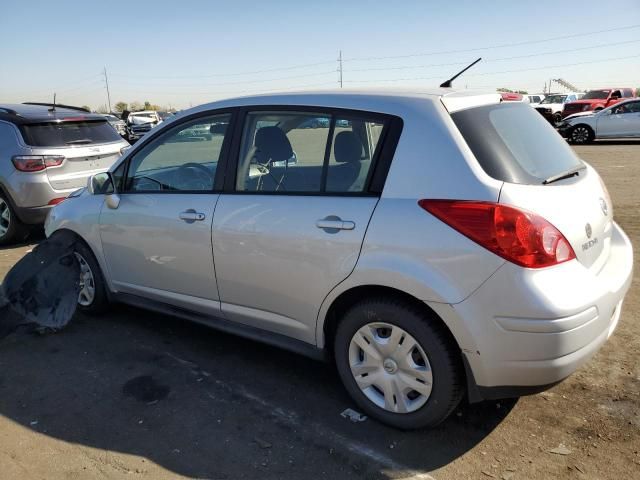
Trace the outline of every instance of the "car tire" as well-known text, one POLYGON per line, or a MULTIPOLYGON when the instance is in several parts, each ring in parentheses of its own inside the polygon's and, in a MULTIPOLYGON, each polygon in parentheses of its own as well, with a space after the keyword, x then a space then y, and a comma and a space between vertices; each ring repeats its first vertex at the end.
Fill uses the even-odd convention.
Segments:
POLYGON ((75 254, 80 266, 80 289, 77 308, 82 312, 91 315, 98 315, 103 313, 108 310, 109 304, 109 300, 107 294, 105 281, 99 265, 91 249, 82 242, 78 241, 75 248, 75 254))
POLYGON ((459 348, 455 344, 437 318, 406 302, 393 298, 367 299, 351 307, 342 318, 337 328, 334 341, 334 353, 337 370, 346 389, 358 406, 370 416, 390 426, 405 430, 432 427, 446 419, 459 403, 464 393, 464 378, 459 348))
POLYGON ((569 141, 574 144, 586 144, 591 142, 595 139, 595 134, 592 128, 587 125, 583 124, 579 124, 571 128, 569 132, 568 137, 569 141))
POLYGON ((553 122, 554 124, 558 124, 558 123, 562 122, 562 115, 561 113, 557 113, 553 115, 553 122))
POLYGON ((11 203, 8 199, 5 194, 0 191, 0 245, 7 245, 20 242, 26 239, 29 233, 29 228, 19 220, 13 208, 11 203))

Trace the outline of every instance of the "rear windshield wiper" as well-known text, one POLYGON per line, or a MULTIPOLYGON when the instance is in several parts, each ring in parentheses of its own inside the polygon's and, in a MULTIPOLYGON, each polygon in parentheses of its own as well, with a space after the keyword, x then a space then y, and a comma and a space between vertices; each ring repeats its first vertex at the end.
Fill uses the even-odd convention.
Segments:
POLYGON ((65 142, 66 145, 83 144, 87 144, 92 143, 94 142, 90 139, 76 139, 78 140, 74 140, 65 142))
POLYGON ((543 185, 547 185, 561 180, 570 178, 579 175, 581 171, 587 168, 583 165, 581 167, 567 171, 561 173, 550 177, 546 179, 542 182, 543 185))

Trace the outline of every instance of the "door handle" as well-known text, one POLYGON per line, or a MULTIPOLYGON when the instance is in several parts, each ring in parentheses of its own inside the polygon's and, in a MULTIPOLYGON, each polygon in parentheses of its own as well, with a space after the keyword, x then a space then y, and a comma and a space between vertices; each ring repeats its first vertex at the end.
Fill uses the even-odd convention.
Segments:
POLYGON ((355 227, 355 222, 351 221, 343 221, 340 217, 334 216, 329 216, 316 222, 316 227, 324 230, 328 233, 336 233, 340 230, 353 230, 355 227))
POLYGON ((193 223, 197 221, 204 221, 206 218, 206 214, 198 212, 192 209, 188 210, 180 213, 179 216, 180 219, 188 223, 193 223))

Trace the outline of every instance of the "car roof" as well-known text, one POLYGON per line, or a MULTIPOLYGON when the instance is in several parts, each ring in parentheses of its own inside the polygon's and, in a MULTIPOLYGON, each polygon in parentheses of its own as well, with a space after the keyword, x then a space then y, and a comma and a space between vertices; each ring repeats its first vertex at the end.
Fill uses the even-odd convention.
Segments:
POLYGON ((145 110, 143 111, 137 111, 131 112, 129 113, 130 117, 132 115, 147 114, 160 113, 154 110, 145 110))
POLYGON ((450 112, 470 107, 501 102, 500 94, 494 91, 478 90, 457 90, 450 88, 423 88, 401 89, 342 89, 314 91, 287 92, 263 94, 231 98, 206 104, 181 112, 181 116, 190 113, 215 109, 249 106, 290 105, 327 107, 384 112, 397 111, 399 106, 405 106, 420 101, 442 102, 450 112))
POLYGON ((22 124, 46 122, 59 121, 68 121, 72 119, 83 120, 105 120, 104 115, 89 113, 79 109, 68 108, 57 106, 54 111, 49 110, 53 107, 45 105, 17 104, 0 104, 0 120, 3 120, 20 125, 22 124))

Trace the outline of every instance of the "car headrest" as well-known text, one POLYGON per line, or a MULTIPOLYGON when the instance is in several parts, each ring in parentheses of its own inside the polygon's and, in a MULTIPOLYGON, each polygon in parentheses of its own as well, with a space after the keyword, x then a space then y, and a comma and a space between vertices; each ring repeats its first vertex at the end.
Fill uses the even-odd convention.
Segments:
POLYGON ((344 131, 337 134, 334 143, 334 155, 337 163, 349 163, 361 161, 363 146, 359 138, 355 133, 348 131, 344 131))
POLYGON ((226 131, 228 124, 229 123, 215 123, 211 125, 209 130, 211 134, 217 134, 224 135, 226 131))
POLYGON ((259 129, 256 134, 255 143, 256 149, 262 153, 267 161, 270 160, 274 162, 289 160, 293 155, 293 150, 290 142, 285 133, 278 126, 268 126, 259 129))

